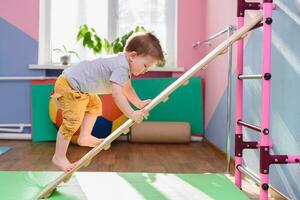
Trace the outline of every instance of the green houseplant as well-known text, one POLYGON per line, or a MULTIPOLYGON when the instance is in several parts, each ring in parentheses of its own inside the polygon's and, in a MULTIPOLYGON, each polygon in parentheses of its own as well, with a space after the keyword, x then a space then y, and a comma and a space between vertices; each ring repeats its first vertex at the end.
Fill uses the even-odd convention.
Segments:
MULTIPOLYGON (((127 40, 133 33, 140 32, 144 32, 147 30, 142 26, 137 26, 132 30, 125 34, 119 37, 118 37, 111 42, 109 42, 107 38, 102 38, 98 35, 97 34, 94 28, 90 27, 90 28, 85 24, 80 26, 79 31, 77 35, 77 41, 81 41, 82 39, 82 45, 92 50, 95 55, 100 54, 101 54, 103 50, 104 50, 106 54, 123 52, 127 40)), ((164 59, 164 61, 156 66, 161 67, 165 65, 166 61, 164 59)))
POLYGON ((108 41, 108 39, 98 36, 94 28, 90 28, 85 24, 80 26, 79 31, 77 35, 77 41, 78 41, 82 40, 82 44, 83 46, 88 48, 93 51, 94 54, 101 54, 103 50, 104 50, 106 54, 113 53, 117 53, 122 52, 125 46, 127 40, 133 33, 137 32, 146 31, 144 27, 142 26, 136 26, 135 29, 130 31, 122 36, 118 37, 114 40, 111 42, 108 41))
POLYGON ((75 51, 68 50, 65 45, 62 45, 62 48, 57 48, 53 49, 53 51, 58 53, 62 55, 60 58, 60 62, 64 65, 66 65, 70 64, 71 60, 71 55, 74 54, 72 55, 76 55, 77 58, 79 58, 78 53, 75 51))

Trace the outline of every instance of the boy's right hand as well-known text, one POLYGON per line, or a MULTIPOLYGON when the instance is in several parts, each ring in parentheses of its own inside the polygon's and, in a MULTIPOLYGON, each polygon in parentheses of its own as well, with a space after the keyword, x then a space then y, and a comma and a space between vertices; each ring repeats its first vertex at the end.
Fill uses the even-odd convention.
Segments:
POLYGON ((131 119, 137 123, 139 123, 143 121, 143 119, 147 117, 148 113, 149 112, 145 112, 145 110, 141 109, 143 110, 136 110, 131 113, 131 116, 129 116, 131 119))

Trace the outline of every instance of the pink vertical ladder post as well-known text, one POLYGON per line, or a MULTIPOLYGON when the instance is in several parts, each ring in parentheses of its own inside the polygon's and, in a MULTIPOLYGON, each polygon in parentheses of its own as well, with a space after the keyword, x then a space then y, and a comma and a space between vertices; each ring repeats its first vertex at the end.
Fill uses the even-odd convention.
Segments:
POLYGON ((261 131, 260 154, 260 183, 261 181, 260 190, 260 200, 268 200, 269 178, 269 165, 268 165, 270 157, 269 158, 270 146, 270 136, 269 138, 270 130, 270 100, 271 78, 271 56, 272 34, 272 20, 273 0, 264 0, 263 5, 263 17, 264 21, 263 26, 263 44, 262 67, 262 76, 263 74, 262 83, 262 99, 261 122, 261 131))
MULTIPOLYGON (((243 47, 244 43, 242 38, 237 43, 237 58, 236 73, 237 77, 236 82, 236 116, 235 114, 236 121, 242 119, 243 115, 242 111, 243 109, 243 81, 238 78, 238 75, 243 74, 243 47)), ((237 166, 239 166, 243 164, 242 155, 238 152, 236 150, 235 161, 235 183, 238 188, 241 188, 242 186, 241 172, 237 169, 237 166)), ((236 137, 242 137, 242 126, 238 125, 238 123, 236 123, 235 128, 235 133, 236 137)), ((244 17, 238 17, 238 23, 237 28, 240 29, 244 24, 244 17)))
POLYGON ((264 18, 263 31, 263 60, 262 73, 263 77, 262 82, 262 106, 261 119, 262 117, 261 126, 261 131, 260 154, 260 181, 261 185, 260 190, 260 200, 268 200, 269 178, 269 168, 271 164, 300 164, 300 156, 282 155, 270 155, 270 149, 272 146, 269 135, 270 133, 270 100, 271 78, 271 58, 272 36, 272 10, 276 8, 275 4, 273 4, 273 0, 264 0, 263 5, 263 14, 264 18))
MULTIPOLYGON (((235 117, 236 121, 235 130, 235 184, 238 188, 242 189, 242 176, 241 172, 238 168, 243 165, 243 149, 248 148, 257 148, 257 144, 247 145, 246 146, 244 141, 243 143, 243 139, 242 126, 237 122, 243 120, 243 80, 238 77, 243 74, 243 68, 244 42, 243 38, 237 41, 237 54, 236 77, 236 110, 235 117)), ((245 10, 260 10, 260 3, 254 2, 247 2, 244 0, 237 0, 237 28, 240 29, 244 24, 244 20, 245 10)))

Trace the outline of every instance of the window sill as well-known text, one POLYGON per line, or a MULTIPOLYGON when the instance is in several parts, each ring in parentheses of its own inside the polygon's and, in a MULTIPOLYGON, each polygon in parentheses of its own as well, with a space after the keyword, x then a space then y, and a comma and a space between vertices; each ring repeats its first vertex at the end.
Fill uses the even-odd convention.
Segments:
MULTIPOLYGON (((71 65, 52 64, 29 64, 29 69, 34 69, 55 70, 62 70, 67 68, 71 65)), ((154 67, 149 69, 150 72, 184 72, 184 67, 154 67)))

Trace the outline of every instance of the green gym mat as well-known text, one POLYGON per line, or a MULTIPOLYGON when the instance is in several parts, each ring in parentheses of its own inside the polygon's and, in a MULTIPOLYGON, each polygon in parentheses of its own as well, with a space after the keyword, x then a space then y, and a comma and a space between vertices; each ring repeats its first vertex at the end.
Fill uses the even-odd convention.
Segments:
MULTIPOLYGON (((203 111, 202 96, 202 92, 201 79, 198 77, 192 77, 187 85, 180 87, 173 92, 169 97, 168 101, 160 103, 150 111, 150 115, 146 121, 182 121, 189 122, 191 126, 191 134, 204 134, 203 111)), ((153 99, 175 81, 178 79, 176 78, 157 78, 153 79, 148 79, 134 80, 132 83, 137 93, 141 99, 153 99)))
MULTIPOLYGON (((204 134, 203 112, 201 79, 198 77, 192 77, 187 85, 180 87, 170 95, 168 102, 158 104, 150 113, 149 118, 145 121, 183 121, 191 123, 191 134, 204 134)), ((54 83, 37 83, 32 85, 32 96, 31 94, 32 102, 32 139, 34 142, 47 141, 54 141, 56 138, 57 130, 50 120, 49 113, 49 98, 54 86, 54 83)), ((147 79, 133 80, 132 83, 138 94, 143 99, 153 99, 178 78, 154 78, 152 79, 147 79)))
POLYGON ((50 84, 32 84, 32 103, 31 107, 32 111, 32 139, 34 142, 43 141, 51 141, 55 140, 57 133, 57 129, 53 123, 51 121, 49 115, 49 103, 50 95, 53 90, 54 84, 48 83, 50 84))
MULTIPOLYGON (((223 174, 174 174, 152 173, 134 173, 98 172, 78 172, 73 175, 69 182, 59 185, 54 193, 50 197, 51 200, 100 200, 98 199, 113 200, 127 199, 134 200, 181 200, 185 199, 192 200, 222 200, 226 199, 235 200, 245 200, 249 198, 240 190, 223 174)), ((21 199, 24 200, 33 200, 45 186, 58 176, 62 172, 34 172, 0 171, 0 199, 11 200, 21 199)))

